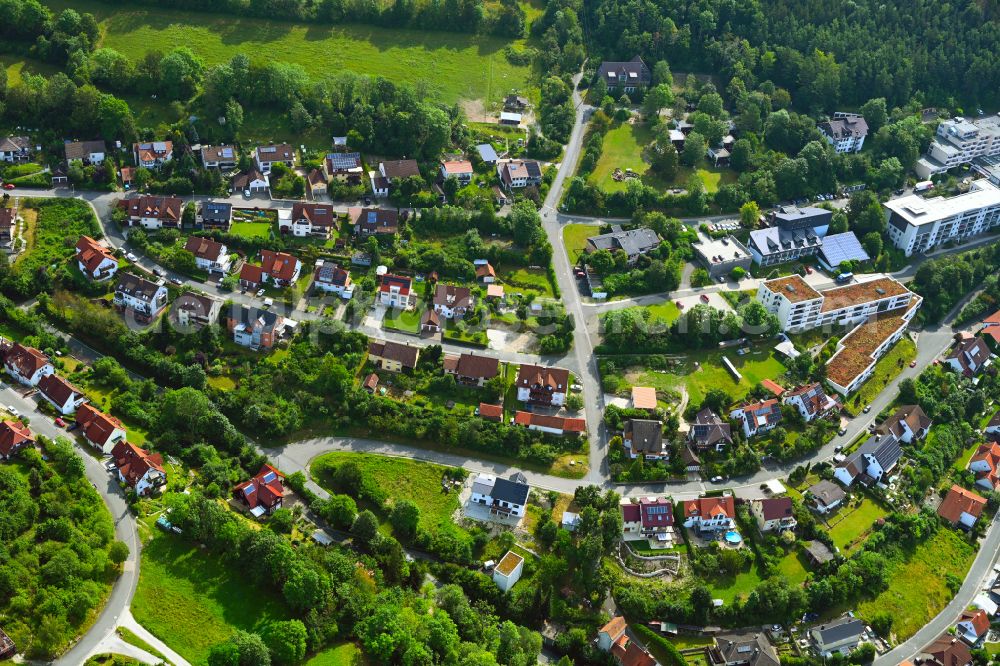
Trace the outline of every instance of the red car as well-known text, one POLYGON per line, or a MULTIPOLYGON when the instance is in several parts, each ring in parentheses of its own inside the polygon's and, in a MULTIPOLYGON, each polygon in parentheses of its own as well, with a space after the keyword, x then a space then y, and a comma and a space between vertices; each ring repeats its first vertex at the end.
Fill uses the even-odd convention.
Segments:
POLYGON ((61 418, 56 418, 54 422, 58 427, 63 428, 67 425, 66 424, 61 418))
POLYGON ((709 301, 710 300, 708 295, 706 294, 702 294, 700 297, 700 298, 704 303, 708 303, 709 301))
POLYGON ((806 265, 805 268, 806 273, 808 274, 812 274, 813 272, 812 268, 810 266, 806 265))
POLYGON ((680 301, 675 301, 675 305, 676 305, 678 309, 683 309, 683 303, 680 301))
POLYGON ((6 183, 3 185, 3 189, 8 190, 13 190, 16 186, 12 183, 6 183))
POLYGON ((916 365, 916 361, 914 360, 910 362, 909 366, 910 368, 914 368, 916 365))

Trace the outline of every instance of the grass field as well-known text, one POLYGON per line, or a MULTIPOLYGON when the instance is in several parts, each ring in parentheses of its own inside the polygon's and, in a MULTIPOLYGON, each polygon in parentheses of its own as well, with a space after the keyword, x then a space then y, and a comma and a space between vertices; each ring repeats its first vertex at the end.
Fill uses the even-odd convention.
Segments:
POLYGON ((7 72, 8 85, 12 87, 20 84, 23 74, 28 73, 46 75, 51 75, 59 69, 45 62, 19 56, 11 55, 5 55, 0 58, 0 64, 7 72))
POLYGON ((854 416, 879 395, 878 394, 916 357, 916 344, 908 337, 904 337, 877 362, 872 375, 844 405, 854 416))
POLYGON ((367 454, 344 452, 331 452, 320 456, 313 461, 310 468, 312 476, 324 487, 329 487, 329 474, 332 468, 349 461, 355 462, 359 467, 364 478, 374 481, 390 499, 410 499, 420 508, 420 526, 427 530, 448 529, 457 529, 452 522, 452 515, 459 505, 457 492, 442 493, 441 480, 445 467, 418 461, 367 454))
POLYGON ((508 284, 508 290, 512 291, 526 289, 530 289, 537 292, 542 296, 551 298, 554 297, 554 291, 550 282, 547 272, 543 270, 527 268, 519 268, 513 271, 505 273, 501 276, 502 281, 508 284))
POLYGON ((421 312, 414 310, 400 310, 392 309, 387 311, 383 320, 383 327, 387 329, 399 330, 403 332, 416 333, 420 330, 420 326, 421 312))
POLYGON ((332 647, 328 648, 318 653, 307 661, 304 666, 363 666, 366 662, 360 650, 354 643, 343 643, 332 647))
POLYGON ((778 566, 778 573, 786 578, 789 584, 793 586, 801 585, 805 581, 807 574, 807 568, 804 560, 804 556, 798 552, 793 550, 783 557, 778 566))
POLYGON ((588 238, 599 233, 599 227, 594 225, 580 224, 569 224, 563 227, 563 236, 564 246, 571 264, 576 264, 580 256, 583 252, 588 238))
POLYGON ((654 318, 658 319, 668 324, 671 323, 680 317, 681 311, 674 301, 668 300, 656 305, 645 306, 645 309, 651 312, 654 318))
POLYGON ((664 184, 659 179, 647 174, 650 165, 643 158, 643 149, 653 141, 652 132, 648 125, 623 123, 617 127, 608 131, 604 136, 601 155, 589 179, 593 183, 606 192, 624 191, 626 187, 626 181, 613 181, 612 174, 616 168, 623 171, 629 169, 643 177, 643 181, 652 186, 662 188, 664 184))
POLYGON ((738 597, 747 597, 762 581, 755 562, 749 570, 740 572, 734 577, 727 576, 720 574, 707 581, 714 598, 721 598, 727 604, 731 603, 738 597))
POLYGON ((721 185, 735 183, 737 179, 736 173, 728 169, 718 169, 708 164, 704 164, 695 168, 687 167, 679 167, 672 186, 677 187, 685 187, 690 180, 692 176, 698 176, 708 193, 716 193, 721 185))
POLYGON ((887 612, 894 618, 893 629, 898 641, 907 639, 939 613, 951 599, 952 595, 946 584, 945 576, 950 573, 961 579, 965 578, 975 556, 974 550, 953 530, 941 528, 934 536, 919 546, 906 561, 897 565, 890 570, 890 587, 874 599, 857 605, 861 617, 869 621, 879 612, 887 612))
POLYGON ((287 619, 291 616, 282 601, 266 588, 257 586, 229 565, 174 536, 157 533, 143 548, 139 583, 131 609, 136 620, 192 664, 206 665, 210 647, 229 638, 235 629, 260 630, 270 621, 287 619))
POLYGON ((68 7, 92 13, 99 19, 103 35, 101 45, 115 49, 136 62, 147 52, 157 50, 166 52, 181 44, 188 46, 210 66, 227 61, 236 53, 242 53, 259 62, 278 60, 301 65, 310 76, 317 77, 340 71, 383 76, 397 83, 424 82, 442 101, 453 102, 459 99, 497 99, 512 89, 527 87, 529 67, 514 67, 503 57, 502 50, 509 40, 490 36, 394 29, 352 24, 333 26, 301 24, 216 14, 131 6, 124 8, 91 0, 46 0, 44 4, 58 10, 68 7))
POLYGON ((869 531, 876 520, 887 515, 887 511, 867 497, 857 508, 841 510, 832 520, 843 519, 828 530, 835 545, 846 554, 858 546, 856 541, 863 535, 869 531))
POLYGON ((248 238, 268 238, 270 233, 271 227, 270 223, 250 222, 232 222, 229 232, 230 234, 242 236, 248 238))
POLYGON ((628 372, 628 383, 633 386, 651 386, 659 390, 678 391, 684 386, 687 390, 692 404, 700 404, 709 389, 718 388, 727 392, 734 401, 740 400, 765 377, 773 379, 784 373, 786 368, 770 349, 766 348, 741 356, 732 351, 727 356, 741 374, 742 378, 738 383, 722 364, 720 352, 691 352, 679 369, 671 372, 657 372, 646 370, 628 372))

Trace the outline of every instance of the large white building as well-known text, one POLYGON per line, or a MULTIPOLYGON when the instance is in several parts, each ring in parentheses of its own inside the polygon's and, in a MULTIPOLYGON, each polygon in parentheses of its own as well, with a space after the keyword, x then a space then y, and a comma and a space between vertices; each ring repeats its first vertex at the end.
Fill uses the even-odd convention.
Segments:
POLYGON ((976 157, 987 157, 1000 154, 1000 114, 972 120, 958 117, 941 122, 927 152, 914 166, 914 170, 921 179, 925 179, 954 167, 972 162, 976 157))
POLYGON ((925 199, 915 194, 886 202, 888 224, 887 229, 890 240, 908 256, 916 253, 925 252, 947 241, 964 239, 987 231, 1000 224, 1000 188, 985 179, 973 181, 969 192, 951 197, 938 197, 925 199))
POLYGON ((843 153, 860 152, 862 148, 869 129, 866 121, 862 115, 845 112, 836 112, 831 120, 819 124, 818 128, 837 153, 843 153))

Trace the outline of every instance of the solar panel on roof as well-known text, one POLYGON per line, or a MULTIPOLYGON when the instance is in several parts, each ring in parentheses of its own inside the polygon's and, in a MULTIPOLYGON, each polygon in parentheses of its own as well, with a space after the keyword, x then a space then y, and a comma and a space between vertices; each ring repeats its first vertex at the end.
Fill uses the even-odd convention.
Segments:
POLYGON ((232 149, 230 148, 226 148, 221 151, 221 155, 224 157, 229 158, 233 157, 234 153, 232 149))
POLYGON ((269 483, 275 480, 276 476, 274 472, 267 472, 262 478, 263 482, 265 483, 269 483))
POLYGON ((367 221, 370 223, 375 223, 377 220, 377 213, 373 211, 369 211, 367 214, 367 221))
POLYGON ((254 483, 250 483, 243 491, 247 494, 254 492, 255 492, 256 489, 254 483))

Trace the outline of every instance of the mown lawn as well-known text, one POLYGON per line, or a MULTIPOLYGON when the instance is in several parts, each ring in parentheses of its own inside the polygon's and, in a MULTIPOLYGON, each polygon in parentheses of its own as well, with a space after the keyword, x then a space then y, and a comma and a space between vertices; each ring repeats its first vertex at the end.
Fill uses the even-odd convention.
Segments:
POLYGON ((311 462, 310 473, 322 487, 330 488, 330 473, 338 466, 350 461, 358 465, 364 478, 374 483, 391 499, 411 499, 420 509, 420 525, 425 529, 457 529, 452 522, 452 515, 459 506, 458 492, 442 492, 441 479, 446 467, 424 462, 371 454, 344 452, 330 452, 320 456, 311 462))
POLYGON ((228 61, 237 53, 243 53, 259 63, 277 60, 301 65, 310 76, 318 78, 340 71, 382 76, 397 83, 424 83, 444 102, 453 102, 462 99, 497 99, 512 89, 528 87, 529 67, 514 67, 503 57, 502 50, 510 41, 492 36, 382 28, 368 25, 348 24, 333 26, 305 24, 151 7, 121 7, 90 0, 47 0, 43 3, 59 11, 67 7, 96 14, 103 32, 101 46, 113 48, 137 62, 149 51, 167 52, 181 44, 188 46, 210 66, 228 61))
POLYGON ((778 565, 778 571, 780 575, 784 576, 790 585, 795 586, 801 585, 805 581, 808 571, 804 559, 805 556, 794 550, 786 554, 780 561, 778 565))
POLYGON ((24 74, 36 74, 48 76, 59 70, 57 68, 48 63, 32 59, 14 55, 4 55, 0 60, 0 66, 6 70, 7 74, 8 85, 12 87, 21 83, 24 74))
POLYGON ((680 317, 681 311, 674 301, 668 300, 656 305, 645 306, 645 309, 652 313, 653 317, 669 324, 680 317))
POLYGON ((743 377, 738 383, 723 365, 721 352, 698 352, 689 354, 680 368, 669 372, 656 372, 648 370, 632 371, 628 374, 628 383, 633 386, 651 386, 659 390, 678 391, 684 386, 688 392, 691 404, 700 404, 709 390, 715 387, 724 390, 735 401, 740 400, 764 378, 776 378, 785 372, 786 367, 768 347, 742 356, 729 349, 727 356, 743 377))
POLYGON ((568 258, 572 264, 576 264, 580 256, 583 252, 588 238, 599 234, 600 230, 599 226, 584 224, 568 224, 563 227, 563 239, 568 258))
POLYGON ((702 183, 708 193, 716 193, 721 185, 735 183, 738 175, 730 169, 720 169, 706 164, 694 168, 688 167, 679 167, 673 182, 670 186, 685 188, 689 182, 692 176, 696 176, 702 183))
POLYGON ((874 399, 884 390, 887 384, 894 380, 911 361, 916 358, 916 344, 908 337, 903 337, 894 347, 877 362, 872 375, 844 405, 854 416, 874 399))
POLYGON ((828 530, 834 543, 845 555, 860 544, 854 543, 863 535, 869 531, 876 520, 885 516, 888 512, 870 499, 864 498, 859 507, 843 508, 834 516, 833 520, 841 520, 828 530))
POLYGON ((192 664, 205 665, 210 647, 228 639, 235 629, 259 631, 270 621, 290 619, 291 615, 282 600, 265 587, 256 585, 238 570, 178 537, 157 533, 143 548, 139 583, 131 609, 136 620, 192 664))
POLYGON ((907 560, 891 567, 889 573, 890 587, 874 599, 860 603, 857 608, 860 616, 870 622, 879 612, 887 612, 894 618, 893 629, 898 641, 904 641, 926 624, 944 608, 953 596, 946 584, 946 574, 952 574, 960 579, 964 579, 975 557, 975 550, 952 529, 940 528, 936 534, 918 547, 907 560))
POLYGON ((233 235, 236 235, 248 238, 261 238, 265 239, 269 237, 271 227, 271 223, 245 222, 232 222, 229 233, 233 235))
POLYGON ((650 166, 643 158, 643 149, 654 141, 652 132, 648 125, 623 123, 617 127, 608 131, 604 136, 601 155, 589 179, 593 183, 606 192, 625 191, 626 181, 615 181, 612 176, 615 169, 620 169, 624 172, 629 169, 643 177, 643 182, 662 189, 664 184, 647 173, 650 166), (652 180, 658 182, 646 182, 652 180))
POLYGON ((512 291, 531 289, 537 292, 542 296, 547 297, 554 297, 554 292, 547 273, 544 269, 534 269, 522 267, 502 275, 502 281, 508 284, 507 290, 512 291))
POLYGON ((305 662, 305 666, 361 666, 367 663, 357 645, 353 643, 343 643, 338 645, 328 648, 320 652, 305 662))
POLYGON ((738 597, 747 597, 762 581, 755 562, 749 570, 743 571, 734 576, 717 575, 707 582, 714 598, 721 598, 726 604, 730 604, 738 597))
POLYGON ((383 320, 383 328, 412 333, 417 333, 420 329, 421 312, 417 310, 400 310, 392 309, 387 311, 383 320))

